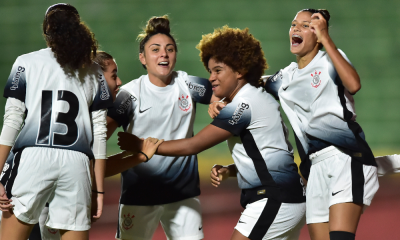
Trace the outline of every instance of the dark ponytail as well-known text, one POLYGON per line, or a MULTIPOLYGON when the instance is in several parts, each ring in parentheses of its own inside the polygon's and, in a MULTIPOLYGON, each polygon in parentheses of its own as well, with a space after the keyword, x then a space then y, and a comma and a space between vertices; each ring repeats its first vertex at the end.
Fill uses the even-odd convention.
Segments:
POLYGON ((48 46, 51 48, 59 64, 63 67, 67 67, 74 70, 90 65, 96 54, 98 44, 93 34, 87 26, 81 21, 77 11, 73 6, 65 4, 58 4, 50 7, 47 12, 43 24, 43 33, 48 46))

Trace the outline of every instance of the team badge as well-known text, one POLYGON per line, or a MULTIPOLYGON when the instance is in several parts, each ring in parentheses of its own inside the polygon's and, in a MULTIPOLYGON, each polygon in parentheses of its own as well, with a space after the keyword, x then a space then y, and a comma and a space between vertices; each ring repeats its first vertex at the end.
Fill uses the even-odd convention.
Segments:
POLYGON ((56 229, 48 228, 48 232, 54 235, 59 231, 56 229))
POLYGON ((191 103, 189 103, 189 98, 188 100, 189 96, 187 94, 186 97, 183 95, 182 96, 177 99, 179 99, 178 102, 179 108, 183 111, 187 112, 191 107, 191 103))
POLYGON ((321 81, 320 76, 321 72, 317 72, 316 69, 314 75, 311 73, 312 78, 313 78, 311 83, 312 87, 317 88, 321 83, 321 81))
POLYGON ((133 227, 133 220, 131 220, 135 217, 134 216, 133 214, 131 217, 129 212, 128 215, 125 215, 124 213, 123 218, 124 218, 123 223, 122 225, 125 230, 128 230, 133 227))

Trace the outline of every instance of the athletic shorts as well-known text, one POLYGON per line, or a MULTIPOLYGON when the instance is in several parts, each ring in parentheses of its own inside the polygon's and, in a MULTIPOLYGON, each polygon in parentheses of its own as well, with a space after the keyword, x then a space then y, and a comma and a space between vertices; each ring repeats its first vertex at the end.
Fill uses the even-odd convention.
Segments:
POLYGON ((118 227, 116 235, 116 239, 151 240, 160 221, 168 240, 198 240, 204 238, 202 223, 200 200, 196 197, 172 203, 162 205, 146 206, 128 205, 120 204, 119 209, 119 216, 118 227))
POLYGON ((306 214, 307 224, 316 223, 329 222, 329 207, 335 204, 342 203, 351 202, 368 206, 370 205, 373 198, 379 187, 377 172, 377 168, 373 166, 364 165, 354 160, 352 161, 351 157, 335 147, 331 146, 310 155, 310 159, 312 164, 308 181, 306 195, 307 212, 306 214))
POLYGON ((240 218, 235 228, 238 232, 252 240, 268 240, 272 239, 277 240, 298 240, 300 233, 300 231, 305 224, 306 203, 282 203, 273 199, 263 198, 263 199, 247 204, 245 209, 242 213, 240 218))
POLYGON ((89 160, 87 156, 80 152, 62 149, 38 147, 29 147, 15 154, 14 161, 14 166, 6 186, 7 195, 12 195, 15 216, 20 220, 29 224, 37 224, 43 209, 48 202, 49 204, 49 210, 47 219, 44 224, 52 229, 59 229, 79 231, 84 231, 90 229, 91 185, 91 180, 89 168, 89 160))
POLYGON ((396 155, 389 155, 376 157, 375 159, 378 166, 378 177, 385 176, 383 175, 389 174, 400 173, 400 155, 394 154, 396 155))

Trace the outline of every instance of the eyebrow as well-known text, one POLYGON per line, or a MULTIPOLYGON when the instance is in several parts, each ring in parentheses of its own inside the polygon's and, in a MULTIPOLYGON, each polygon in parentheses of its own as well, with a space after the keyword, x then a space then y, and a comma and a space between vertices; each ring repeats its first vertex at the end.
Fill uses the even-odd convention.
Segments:
MULTIPOLYGON (((152 44, 148 47, 152 47, 151 46, 155 45, 160 47, 161 45, 157 43, 153 43, 155 44, 152 44)), ((175 44, 170 43, 166 45, 167 47, 171 45, 174 46, 175 46, 175 44)))
MULTIPOLYGON (((311 23, 310 21, 302 21, 304 22, 311 23)), ((293 20, 292 22, 297 22, 297 20, 293 20)))

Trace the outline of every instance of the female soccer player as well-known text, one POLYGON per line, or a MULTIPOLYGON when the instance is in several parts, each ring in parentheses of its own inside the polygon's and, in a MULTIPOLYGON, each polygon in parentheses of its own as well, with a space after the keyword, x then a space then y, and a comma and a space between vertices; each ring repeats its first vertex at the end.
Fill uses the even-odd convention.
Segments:
MULTIPOLYGON (((213 33, 205 35, 197 47, 200 51, 201 59, 210 76, 209 80, 212 84, 214 95, 219 98, 224 98, 228 103, 210 125, 191 138, 163 142, 158 149, 157 154, 169 156, 182 156, 199 153, 227 139, 235 164, 224 167, 225 176, 237 176, 239 185, 242 190, 241 203, 245 209, 236 226, 231 239, 237 240, 252 239, 298 239, 301 228, 304 224, 305 204, 305 197, 296 165, 294 162, 292 148, 287 139, 287 130, 282 120, 279 110, 279 104, 268 94, 263 93, 263 88, 257 88, 260 77, 268 66, 259 42, 247 30, 233 29, 226 26, 221 29, 216 29, 213 33)), ((122 150, 135 151, 136 146, 130 144, 135 137, 126 133, 119 133, 120 139, 119 143, 122 150)), ((218 170, 223 166, 217 166, 218 170)))
POLYGON ((104 168, 105 167, 106 109, 113 104, 100 68, 91 62, 97 49, 97 42, 88 27, 81 21, 77 10, 69 4, 56 4, 47 9, 43 24, 43 32, 48 48, 20 56, 15 62, 3 94, 7 99, 3 128, 0 138, 0 169, 2 169, 12 146, 15 155, 13 167, 8 181, 5 187, 0 183, 0 208, 3 212, 1 227, 1 238, 26 240, 34 224, 38 222, 40 214, 46 203, 49 202, 49 215, 46 223, 48 227, 61 230, 62 239, 88 239, 88 230, 90 226, 90 211, 92 190, 95 194, 94 199, 97 206, 94 218, 99 218, 102 213, 104 168), (96 159, 94 181, 92 187, 89 169, 89 159, 96 159), (24 125, 15 144, 14 142, 23 120, 24 125), (93 152, 91 144, 93 140, 93 152))
POLYGON ((288 117, 296 136, 296 141, 302 161, 301 171, 304 177, 308 178, 307 191, 307 222, 311 239, 317 239, 346 240, 355 239, 355 234, 359 220, 365 206, 369 206, 379 186, 377 178, 377 167, 373 154, 365 140, 363 130, 355 120, 356 116, 355 112, 353 95, 360 90, 360 79, 357 73, 344 53, 336 47, 328 32, 330 15, 327 10, 304 9, 297 13, 292 23, 289 34, 291 52, 296 55, 297 63, 292 63, 287 67, 269 78, 266 84, 266 89, 280 100, 283 109, 288 117), (321 51, 321 47, 325 47, 326 51, 321 51), (309 172, 310 164, 309 159, 312 165, 309 172))
MULTIPOLYGON (((139 58, 141 63, 148 73, 130 82, 122 87, 112 108, 108 112, 108 137, 112 134, 118 126, 123 126, 125 132, 132 133, 143 138, 151 136, 157 136, 167 140, 187 138, 193 135, 193 124, 195 117, 195 103, 210 104, 212 93, 211 85, 207 79, 190 76, 182 71, 174 71, 177 48, 176 43, 170 32, 168 16, 150 18, 143 32, 137 37, 140 41, 139 58)), ((122 194, 120 199, 119 222, 116 238, 121 239, 151 239, 160 220, 168 239, 178 239, 197 240, 203 238, 200 203, 197 196, 200 194, 197 161, 197 155, 188 154, 181 157, 167 157, 155 155, 149 162, 138 164, 149 159, 146 154, 140 153, 120 160, 119 155, 108 158, 106 177, 122 172, 122 194)))

